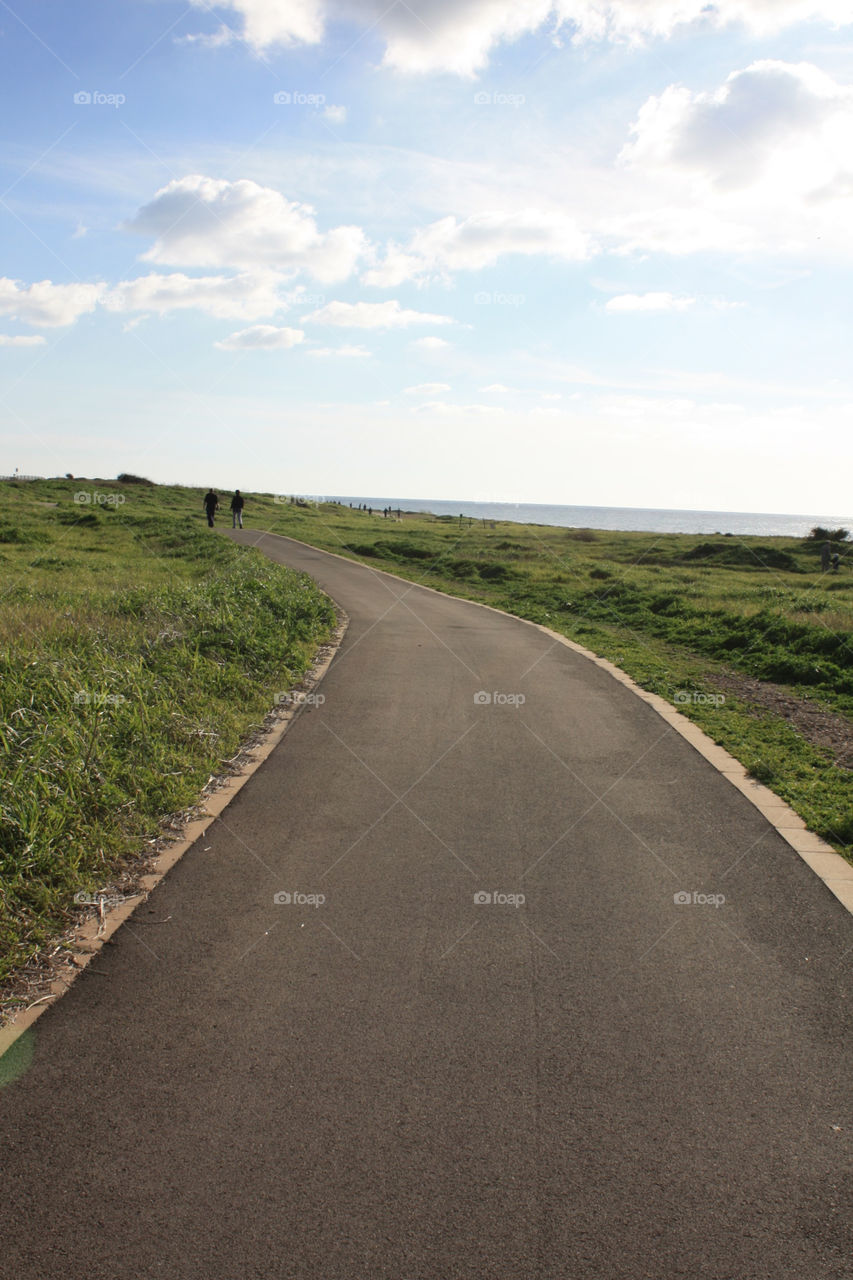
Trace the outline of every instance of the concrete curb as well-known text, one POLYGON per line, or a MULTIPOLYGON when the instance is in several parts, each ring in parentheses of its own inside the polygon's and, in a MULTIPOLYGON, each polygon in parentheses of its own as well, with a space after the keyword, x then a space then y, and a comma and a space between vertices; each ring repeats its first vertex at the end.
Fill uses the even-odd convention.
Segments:
MULTIPOLYGON (((49 994, 14 1015, 0 1030, 0 1057, 52 1005, 61 998, 119 928, 132 917, 137 908, 168 872, 206 832, 277 746, 307 704, 298 699, 293 705, 288 705, 263 732, 260 741, 248 749, 246 759, 239 771, 230 776, 214 791, 202 795, 203 813, 185 826, 180 837, 163 850, 152 862, 150 872, 140 878, 138 890, 110 909, 101 919, 97 916, 82 923, 74 933, 71 961, 75 967, 73 971, 52 983, 49 994)), ((349 617, 333 600, 338 622, 330 640, 320 646, 308 671, 296 688, 304 694, 316 688, 327 672, 339 650, 349 623, 349 617)))

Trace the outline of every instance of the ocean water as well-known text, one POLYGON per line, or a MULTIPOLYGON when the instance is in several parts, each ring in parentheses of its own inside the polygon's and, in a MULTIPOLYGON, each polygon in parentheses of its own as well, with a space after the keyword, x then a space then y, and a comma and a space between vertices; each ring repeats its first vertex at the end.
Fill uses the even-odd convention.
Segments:
POLYGON ((518 523, 604 530, 699 534, 727 533, 741 535, 803 537, 815 526, 853 528, 853 515, 809 515, 633 508, 476 502, 377 497, 326 497, 321 500, 357 505, 364 504, 380 512, 386 507, 412 512, 421 511, 437 515, 466 516, 489 521, 513 521, 518 523))

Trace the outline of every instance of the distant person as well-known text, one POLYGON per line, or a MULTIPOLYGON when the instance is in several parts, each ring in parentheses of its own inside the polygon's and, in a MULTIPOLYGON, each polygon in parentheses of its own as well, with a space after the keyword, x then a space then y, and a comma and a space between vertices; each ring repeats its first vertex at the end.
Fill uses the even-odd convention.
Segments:
POLYGON ((826 572, 830 569, 831 555, 831 546, 828 540, 822 544, 821 551, 821 571, 826 572))
POLYGON ((836 552, 832 555, 831 560, 832 568, 833 572, 837 572, 839 567, 840 559, 839 553, 836 552))
POLYGON ((219 506, 219 500, 215 491, 211 488, 205 496, 203 500, 203 505, 207 515, 208 527, 214 527, 214 519, 215 513, 219 506))
POLYGON ((245 504, 244 499, 241 495, 239 489, 236 489, 234 495, 231 500, 230 507, 232 514, 232 528, 243 528, 243 509, 245 504))

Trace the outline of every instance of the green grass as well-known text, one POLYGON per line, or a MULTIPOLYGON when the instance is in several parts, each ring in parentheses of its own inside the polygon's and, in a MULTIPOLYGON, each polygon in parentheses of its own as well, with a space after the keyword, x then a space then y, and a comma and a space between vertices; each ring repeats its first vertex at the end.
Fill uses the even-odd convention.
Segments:
MULTIPOLYGON (((128 486, 126 504, 82 507, 72 497, 87 486, 76 484, 0 486, 3 587, 0 597, 0 760, 0 978, 25 961, 68 922, 75 891, 99 888, 156 833, 163 818, 194 806, 211 773, 220 772, 280 693, 292 687, 335 622, 331 605, 310 580, 214 534, 189 510, 185 493, 159 489, 138 494, 128 486)), ((97 488, 106 495, 120 491, 115 484, 97 488)))

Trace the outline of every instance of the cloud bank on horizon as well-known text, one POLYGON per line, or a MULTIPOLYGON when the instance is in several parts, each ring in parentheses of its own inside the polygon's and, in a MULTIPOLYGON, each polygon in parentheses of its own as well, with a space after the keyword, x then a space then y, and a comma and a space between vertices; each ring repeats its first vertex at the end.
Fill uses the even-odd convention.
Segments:
MULTIPOLYGON (((61 27, 38 33, 43 84, 64 86, 53 118, 47 108, 3 159, 11 180, 0 210, 17 239, 0 284, 3 360, 32 360, 41 380, 36 396, 13 402, 20 449, 55 453, 50 407, 64 402, 59 331, 73 333, 97 380, 100 333, 122 343, 138 381, 153 347, 173 379, 160 370, 144 391, 154 415, 180 400, 190 431, 197 418, 185 397, 188 368, 214 370, 228 417, 243 407, 257 424, 254 448, 259 457, 282 390, 330 443, 331 471, 346 480, 336 442, 341 414, 362 425, 363 454, 393 468, 384 444, 391 423, 434 423, 451 448, 457 479, 445 482, 436 461, 423 490, 524 498, 657 504, 676 485, 670 505, 754 507, 731 450, 745 447, 761 460, 765 510, 793 505, 792 457, 812 422, 837 456, 850 450, 846 425, 853 394, 832 320, 844 312, 838 280, 851 266, 853 85, 846 0, 418 0, 389 7, 380 0, 194 0, 187 16, 164 0, 171 24, 130 63, 107 45, 97 69, 74 70, 73 41, 61 27), (532 432, 541 449, 583 463, 585 489, 561 496, 533 465, 514 470, 507 459, 532 432), (173 112, 154 98, 165 82, 177 91, 186 68, 198 99, 173 112), (229 133, 202 122, 219 97, 229 108, 229 133), (128 92, 101 94, 76 89, 84 74, 128 92), (112 219, 99 215, 95 191, 105 191, 112 219), (664 474, 649 459, 657 451, 672 459, 664 474)), ((366 460, 363 479, 323 489, 379 491, 366 460)), ((208 401, 210 377, 199 371, 198 413, 208 401)), ((406 452, 384 487, 400 492, 406 452)), ((306 453, 304 487, 320 478, 306 453)), ((828 481, 814 469, 815 499, 828 481)), ((118 376, 102 368, 105 389, 118 376)))

